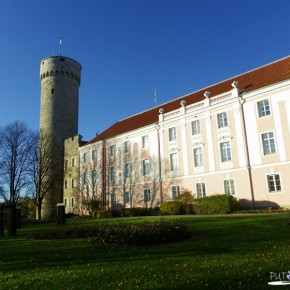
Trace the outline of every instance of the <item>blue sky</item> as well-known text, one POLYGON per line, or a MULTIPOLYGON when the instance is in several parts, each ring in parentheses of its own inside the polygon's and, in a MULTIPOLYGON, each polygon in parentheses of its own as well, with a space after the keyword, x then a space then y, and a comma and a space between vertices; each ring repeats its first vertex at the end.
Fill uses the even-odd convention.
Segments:
POLYGON ((29 0, 0 0, 0 42, 1 54, 0 77, 1 88, 0 99, 0 126, 4 126, 16 120, 24 121, 32 130, 39 129, 40 88, 39 75, 39 65, 42 58, 59 54, 59 37, 63 36, 62 55, 73 58, 82 64, 82 80, 80 90, 79 133, 83 135, 85 140, 89 140, 119 120, 154 107, 154 89, 157 88, 157 104, 161 104, 207 86, 284 57, 290 54, 290 1, 284 0, 199 0, 53 0, 49 1, 29 0))

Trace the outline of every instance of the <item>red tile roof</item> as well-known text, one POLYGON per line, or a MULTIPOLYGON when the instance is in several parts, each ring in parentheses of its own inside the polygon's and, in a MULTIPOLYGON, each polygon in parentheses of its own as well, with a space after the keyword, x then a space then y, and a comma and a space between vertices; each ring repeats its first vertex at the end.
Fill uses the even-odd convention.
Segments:
POLYGON ((231 85, 233 81, 239 81, 239 89, 244 89, 248 92, 283 81, 290 78, 290 56, 284 58, 245 73, 205 88, 174 100, 133 116, 127 118, 116 123, 94 138, 86 144, 89 144, 125 133, 137 129, 154 123, 158 121, 159 109, 163 108, 165 113, 175 110, 180 108, 180 100, 186 100, 186 106, 203 100, 205 91, 209 91, 211 96, 215 96, 231 90, 231 85))

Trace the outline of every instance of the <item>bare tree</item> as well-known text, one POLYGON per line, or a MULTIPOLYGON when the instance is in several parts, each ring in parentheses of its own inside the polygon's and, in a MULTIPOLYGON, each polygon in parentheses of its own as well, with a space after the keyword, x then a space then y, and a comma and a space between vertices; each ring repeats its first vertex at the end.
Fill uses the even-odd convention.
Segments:
POLYGON ((30 160, 29 175, 31 183, 31 187, 33 194, 35 198, 37 210, 37 218, 41 221, 42 212, 42 208, 43 200, 50 189, 52 185, 52 178, 50 177, 51 169, 53 166, 53 160, 51 157, 51 142, 48 142, 49 138, 45 134, 41 133, 34 133, 32 137, 32 151, 30 155, 30 160))
POLYGON ((20 196, 29 183, 28 173, 31 165, 30 160, 30 156, 32 151, 33 137, 32 139, 33 134, 24 123, 17 121, 8 125, 0 130, 0 179, 0 184, 2 184, 2 189, 1 194, 7 204, 16 205, 20 196))
POLYGON ((94 158, 92 155, 90 158, 90 153, 93 155, 92 152, 86 152, 86 157, 81 164, 80 173, 79 195, 79 199, 80 209, 81 214, 91 214, 95 211, 99 209, 100 205, 100 197, 101 193, 99 189, 101 188, 101 181, 102 183, 101 174, 102 172, 100 164, 100 151, 99 153, 100 148, 98 146, 92 150, 95 152, 94 158))
POLYGON ((20 196, 24 194, 29 184, 29 169, 31 165, 30 161, 30 157, 32 150, 33 134, 24 123, 17 121, 0 129, 0 179, 1 189, 0 193, 6 204, 10 206, 9 217, 9 235, 16 235, 17 219, 17 214, 16 207, 20 196))

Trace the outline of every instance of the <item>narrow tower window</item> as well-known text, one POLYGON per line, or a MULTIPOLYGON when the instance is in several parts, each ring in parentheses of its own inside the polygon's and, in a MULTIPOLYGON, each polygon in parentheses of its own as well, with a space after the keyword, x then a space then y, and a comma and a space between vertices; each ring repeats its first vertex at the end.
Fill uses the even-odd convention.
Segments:
POLYGON ((51 89, 51 94, 54 94, 54 88, 51 89))

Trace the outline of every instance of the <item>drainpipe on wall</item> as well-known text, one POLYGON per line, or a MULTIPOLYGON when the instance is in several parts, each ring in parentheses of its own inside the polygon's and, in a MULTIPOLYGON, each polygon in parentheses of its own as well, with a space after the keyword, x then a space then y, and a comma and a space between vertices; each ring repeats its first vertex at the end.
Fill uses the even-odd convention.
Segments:
POLYGON ((237 90, 237 93, 241 111, 242 123, 242 127, 243 135, 245 142, 246 163, 246 168, 247 168, 250 186, 250 189, 252 201, 252 206, 254 210, 255 208, 255 201, 253 184, 252 171, 250 160, 249 151, 248 141, 247 134, 246 125, 245 121, 244 108, 243 106, 245 102, 245 100, 242 96, 243 93, 239 93, 238 87, 238 83, 239 82, 235 81, 232 83, 232 87, 237 90))
POLYGON ((158 122, 156 124, 155 122, 155 127, 157 131, 158 150, 158 160, 159 176, 159 185, 160 195, 160 199, 161 203, 163 203, 163 199, 162 184, 161 166, 161 162, 160 145, 160 136, 159 134, 160 126, 158 122))
POLYGON ((102 189, 101 206, 103 211, 107 210, 106 209, 106 140, 103 140, 102 143, 102 189))

